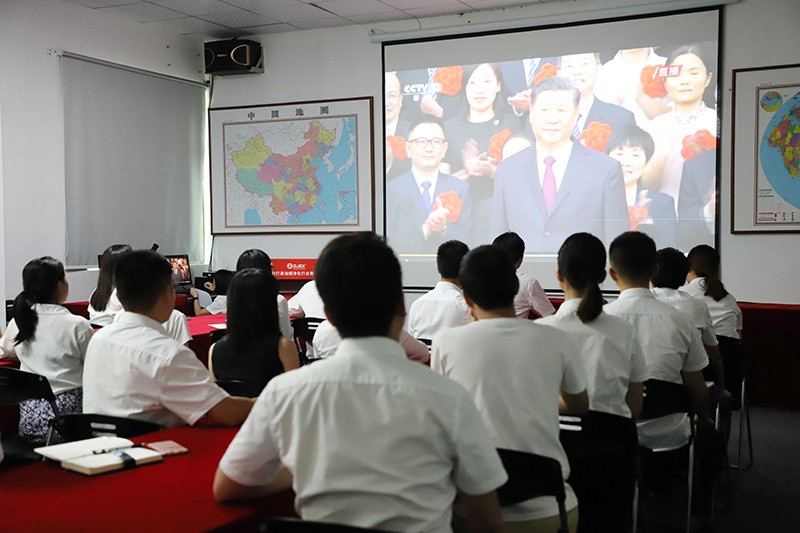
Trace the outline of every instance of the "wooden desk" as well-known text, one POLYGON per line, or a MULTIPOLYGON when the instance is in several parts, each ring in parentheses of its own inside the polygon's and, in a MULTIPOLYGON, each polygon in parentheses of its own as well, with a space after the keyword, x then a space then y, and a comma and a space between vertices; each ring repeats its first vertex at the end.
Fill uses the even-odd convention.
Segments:
POLYGON ((142 442, 171 439, 190 449, 188 454, 163 458, 164 462, 91 477, 64 470, 55 462, 38 463, 0 472, 0 527, 4 532, 29 531, 114 531, 118 532, 167 531, 195 532, 205 531, 257 513, 265 513, 277 516, 296 516, 293 507, 294 494, 289 490, 255 502, 242 505, 219 505, 212 498, 212 480, 220 459, 236 432, 237 428, 179 427, 158 432, 131 440, 142 442))

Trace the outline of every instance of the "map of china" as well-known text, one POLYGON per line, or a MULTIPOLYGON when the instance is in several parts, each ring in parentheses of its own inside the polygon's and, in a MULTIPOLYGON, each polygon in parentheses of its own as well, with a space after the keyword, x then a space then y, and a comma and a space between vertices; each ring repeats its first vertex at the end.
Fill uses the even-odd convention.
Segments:
POLYGON ((800 107, 794 107, 779 123, 772 131, 769 138, 769 145, 782 151, 783 162, 785 167, 793 179, 798 178, 800 166, 800 107))
POLYGON ((308 129, 303 136, 305 143, 300 146, 294 154, 286 156, 273 152, 260 133, 248 140, 243 149, 232 153, 233 163, 237 169, 236 180, 248 191, 262 197, 271 196, 270 207, 274 213, 286 212, 294 218, 313 209, 320 199, 321 185, 317 175, 321 161, 333 149, 337 130, 327 130, 317 121, 311 121, 308 129))

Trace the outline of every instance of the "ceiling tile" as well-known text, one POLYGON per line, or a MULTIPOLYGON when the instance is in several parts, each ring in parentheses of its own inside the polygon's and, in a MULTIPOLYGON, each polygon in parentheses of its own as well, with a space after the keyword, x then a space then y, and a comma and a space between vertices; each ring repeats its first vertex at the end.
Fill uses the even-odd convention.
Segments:
POLYGON ((280 23, 281 22, 262 15, 243 10, 238 10, 237 12, 233 12, 202 15, 199 18, 207 21, 233 28, 257 26, 280 23))
POLYGON ((429 4, 427 7, 422 7, 402 9, 407 13, 417 17, 439 16, 444 15, 451 15, 475 11, 475 9, 460 3, 456 4, 452 3, 432 5, 429 4))
POLYGON ((151 3, 193 16, 216 13, 240 9, 236 7, 218 0, 149 0, 151 3))
POLYGON ((160 20, 166 20, 184 17, 186 15, 154 4, 144 3, 138 3, 136 4, 129 4, 116 7, 109 7, 100 9, 100 11, 119 16, 140 22, 146 22, 160 20))
POLYGON ((398 10, 397 10, 390 14, 383 13, 379 14, 357 15, 348 16, 347 18, 352 21, 359 24, 365 24, 387 22, 401 20, 406 20, 414 18, 413 16, 398 10))
POLYGON ((298 4, 296 5, 272 8, 260 8, 254 9, 255 12, 262 14, 270 18, 283 22, 292 23, 304 21, 314 21, 329 18, 336 18, 337 15, 311 5, 305 4, 298 4))
POLYGON ((291 24, 301 29, 311 29, 335 27, 339 27, 351 25, 355 25, 352 21, 342 18, 330 18, 326 19, 313 20, 301 21, 296 21, 291 24))
POLYGON ((304 4, 301 0, 222 0, 229 4, 253 11, 258 11, 271 8, 290 6, 304 4))
POLYGON ((173 32, 181 34, 193 34, 207 31, 212 32, 223 31, 229 29, 222 26, 193 17, 185 17, 177 19, 147 22, 146 25, 161 28, 173 32))
POLYGON ((280 23, 276 24, 273 24, 235 29, 242 35, 254 35, 274 33, 281 33, 291 31, 296 31, 299 29, 292 25, 284 23, 280 23))
POLYGON ((64 0, 70 3, 76 4, 92 8, 99 8, 117 6, 127 4, 144 3, 144 2, 133 0, 64 0))
POLYGON ((352 15, 362 15, 378 13, 389 13, 396 12, 396 9, 377 0, 324 0, 319 2, 315 2, 316 5, 344 17, 348 17, 352 15))

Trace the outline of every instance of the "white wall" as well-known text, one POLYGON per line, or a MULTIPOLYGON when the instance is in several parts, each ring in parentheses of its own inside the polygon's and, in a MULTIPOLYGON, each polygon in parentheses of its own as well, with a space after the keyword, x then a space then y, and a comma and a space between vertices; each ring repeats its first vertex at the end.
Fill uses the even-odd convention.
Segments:
MULTIPOLYGON (((800 285, 797 281, 797 258, 800 254, 800 237, 796 235, 730 235, 730 103, 731 69, 797 62, 800 45, 800 4, 795 0, 744 0, 724 8, 722 34, 724 41, 721 72, 723 114, 720 248, 723 258, 723 278, 738 300, 781 303, 800 303, 800 285)), ((374 96, 379 117, 381 100, 381 45, 369 43, 367 25, 341 28, 262 36, 266 73, 260 76, 217 79, 212 106, 243 105, 367 95, 374 96)), ((214 266, 218 268, 231 265, 240 251, 251 246, 261 246, 275 257, 315 257, 330 237, 309 236, 225 237, 216 238, 214 266)), ((578 3, 553 3, 471 16, 422 20, 421 27, 464 25, 523 16, 556 15, 565 11, 586 8, 578 3)), ((380 177, 383 143, 376 137, 376 187, 378 231, 382 230, 382 185, 380 177)), ((625 8, 635 3, 641 5, 654 3, 649 1, 601 0, 592 3, 592 12, 585 11, 586 19, 599 18, 598 8, 625 8)), ((417 29, 417 21, 377 25, 379 30, 393 31, 417 29)))
MULTIPOLYGON (((21 290, 21 269, 33 257, 49 255, 62 259, 66 256, 65 225, 63 117, 60 82, 60 62, 57 52, 63 50, 178 77, 204 81, 202 40, 172 35, 136 23, 56 0, 0 0, 0 99, 2 111, 3 215, 6 231, 4 271, 0 269, 0 280, 5 279, 6 294, 14 296, 21 290)), ((90 273, 72 281, 71 299, 86 299, 94 285, 94 276, 90 273)))

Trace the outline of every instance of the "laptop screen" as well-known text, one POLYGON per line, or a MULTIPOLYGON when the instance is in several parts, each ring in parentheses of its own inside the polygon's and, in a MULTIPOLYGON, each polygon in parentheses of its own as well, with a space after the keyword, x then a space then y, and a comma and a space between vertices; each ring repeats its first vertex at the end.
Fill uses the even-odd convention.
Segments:
POLYGON ((185 255, 168 255, 164 257, 170 262, 172 269, 172 280, 174 285, 191 285, 192 279, 188 255, 184 254, 185 255))

